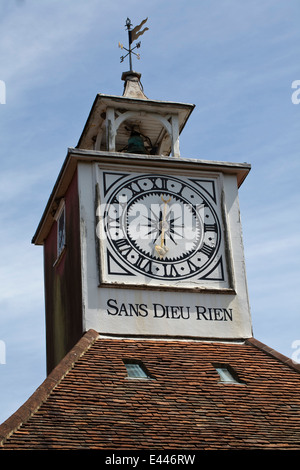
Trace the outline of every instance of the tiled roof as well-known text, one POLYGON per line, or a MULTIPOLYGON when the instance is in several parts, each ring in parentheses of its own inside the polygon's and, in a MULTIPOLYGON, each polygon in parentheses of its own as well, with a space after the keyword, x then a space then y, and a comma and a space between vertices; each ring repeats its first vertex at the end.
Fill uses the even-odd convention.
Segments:
POLYGON ((88 331, 27 402, 0 427, 0 439, 3 449, 161 449, 300 449, 300 369, 288 359, 271 350, 254 339, 241 343, 137 339, 101 338, 95 331, 88 331), (123 359, 137 359, 143 362, 153 379, 129 379, 123 359), (230 364, 243 383, 220 383, 215 364, 230 364))

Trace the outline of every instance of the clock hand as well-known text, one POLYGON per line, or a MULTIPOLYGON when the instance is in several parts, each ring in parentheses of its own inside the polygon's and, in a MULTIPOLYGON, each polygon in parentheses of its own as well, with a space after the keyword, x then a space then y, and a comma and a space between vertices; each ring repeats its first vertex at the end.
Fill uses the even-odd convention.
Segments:
POLYGON ((161 246, 162 248, 165 244, 165 240, 164 237, 165 231, 168 226, 168 225, 166 221, 166 213, 167 205, 170 201, 171 200, 171 196, 166 200, 161 196, 162 201, 164 202, 164 206, 162 222, 161 221, 162 226, 161 239, 161 246))
POLYGON ((164 203, 162 220, 161 221, 161 244, 155 246, 155 248, 161 259, 168 251, 168 249, 165 244, 165 231, 167 226, 166 217, 166 211, 167 205, 170 201, 171 200, 171 196, 166 200, 164 199, 162 194, 161 198, 164 203))

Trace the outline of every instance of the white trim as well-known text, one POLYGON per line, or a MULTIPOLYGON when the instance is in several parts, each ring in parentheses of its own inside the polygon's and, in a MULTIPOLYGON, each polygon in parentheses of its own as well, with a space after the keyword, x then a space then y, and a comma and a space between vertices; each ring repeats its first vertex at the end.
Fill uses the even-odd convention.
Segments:
POLYGON ((56 243, 57 257, 55 262, 53 266, 57 265, 63 254, 65 250, 66 246, 66 225, 65 206, 65 202, 64 198, 62 198, 59 205, 54 217, 57 223, 56 232, 56 243), (64 231, 63 238, 63 244, 64 245, 60 246, 59 233, 59 223, 60 219, 63 215, 64 220, 63 221, 63 233, 64 231))
POLYGON ((65 206, 65 200, 63 197, 60 201, 59 205, 54 215, 54 218, 57 222, 65 206))

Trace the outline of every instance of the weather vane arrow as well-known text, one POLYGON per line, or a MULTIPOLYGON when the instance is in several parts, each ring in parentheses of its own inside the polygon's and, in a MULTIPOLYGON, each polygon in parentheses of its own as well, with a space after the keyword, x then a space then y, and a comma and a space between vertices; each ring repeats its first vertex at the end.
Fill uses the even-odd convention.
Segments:
POLYGON ((132 48, 131 45, 134 41, 136 41, 138 37, 144 34, 150 28, 146 27, 142 30, 141 29, 143 25, 147 22, 148 18, 144 20, 137 26, 132 29, 130 28, 132 27, 131 20, 127 17, 126 23, 126 27, 128 31, 129 47, 129 49, 125 48, 119 41, 119 46, 121 49, 125 49, 128 53, 120 58, 120 61, 123 62, 126 57, 129 56, 129 59, 130 71, 132 71, 132 54, 133 54, 139 59, 140 59, 140 55, 135 52, 134 53, 134 49, 139 48, 141 44, 140 42, 137 43, 135 47, 132 48))

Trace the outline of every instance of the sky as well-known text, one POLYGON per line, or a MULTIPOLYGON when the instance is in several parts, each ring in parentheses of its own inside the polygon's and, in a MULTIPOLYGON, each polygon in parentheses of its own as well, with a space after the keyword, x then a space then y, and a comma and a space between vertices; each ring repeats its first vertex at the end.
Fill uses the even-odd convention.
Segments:
POLYGON ((43 248, 30 243, 34 234, 69 147, 76 146, 97 93, 123 95, 122 72, 128 70, 128 62, 120 62, 121 51, 117 43, 127 43, 126 18, 130 18, 134 26, 146 18, 149 30, 141 37, 140 60, 133 59, 133 68, 142 74, 141 82, 149 99, 192 103, 196 106, 181 136, 180 145, 181 157, 251 164, 252 169, 239 191, 248 286, 254 337, 275 350, 300 362, 300 198, 299 182, 300 162, 300 59, 300 0, 247 0, 150 0, 146 2, 135 0, 0 0, 0 157, 1 161, 0 182, 0 424, 26 401, 46 377, 43 265, 43 248))

